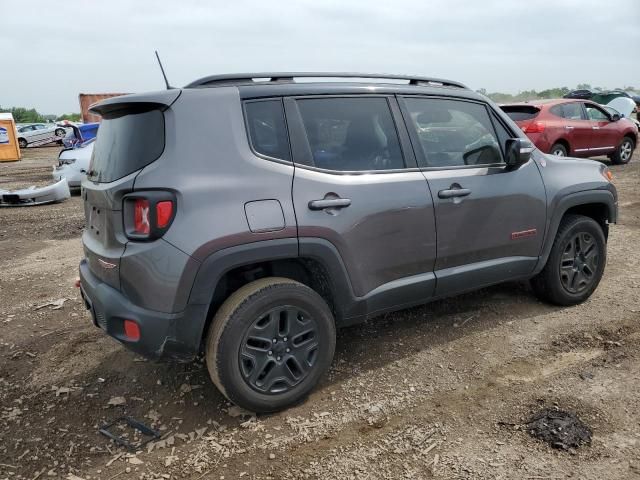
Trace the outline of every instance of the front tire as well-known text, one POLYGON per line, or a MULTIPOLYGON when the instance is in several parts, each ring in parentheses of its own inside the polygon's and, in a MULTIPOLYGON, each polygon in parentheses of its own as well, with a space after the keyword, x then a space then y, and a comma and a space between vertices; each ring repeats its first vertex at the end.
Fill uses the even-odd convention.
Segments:
POLYGON ((18 144, 21 149, 22 149, 26 148, 28 144, 26 140, 22 138, 19 138, 18 140, 18 144))
POLYGON ((568 156, 567 148, 562 144, 558 143, 557 143, 552 146, 552 147, 550 151, 551 154, 557 156, 564 157, 568 156))
POLYGON ((67 134, 66 133, 65 129, 61 128, 57 129, 56 128, 55 132, 54 132, 57 137, 63 137, 67 134))
POLYGON ((264 413, 278 411, 296 404, 305 399, 329 368, 335 351, 336 332, 333 316, 326 302, 315 291, 300 283, 286 278, 269 277, 247 284, 231 295, 218 310, 207 337, 206 352, 206 362, 213 383, 230 401, 250 411, 264 413))
POLYGON ((567 306, 579 304, 589 298, 598 285, 603 275, 606 262, 606 240, 601 226, 594 219, 581 215, 567 215, 562 219, 546 264, 542 271, 530 281, 536 295, 541 299, 557 305, 567 306))
POLYGON ((633 139, 629 137, 624 137, 621 143, 611 157, 612 162, 615 164, 627 164, 632 158, 635 146, 633 139))

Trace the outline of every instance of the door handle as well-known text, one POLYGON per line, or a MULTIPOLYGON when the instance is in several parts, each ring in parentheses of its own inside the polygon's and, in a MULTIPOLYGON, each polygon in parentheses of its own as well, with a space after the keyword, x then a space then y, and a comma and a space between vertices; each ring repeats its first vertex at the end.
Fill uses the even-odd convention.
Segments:
POLYGON ((438 191, 438 198, 444 199, 468 196, 471 192, 471 189, 457 188, 455 189, 447 189, 438 191))
POLYGON ((308 208, 311 210, 322 210, 330 208, 345 208, 351 205, 351 200, 347 198, 336 198, 332 199, 325 199, 313 200, 308 203, 308 208))
POLYGON ((592 126, 593 131, 594 130, 597 130, 601 127, 597 126, 592 126))
POLYGON ((565 126, 565 129, 569 130, 573 130, 575 128, 572 126, 565 126))

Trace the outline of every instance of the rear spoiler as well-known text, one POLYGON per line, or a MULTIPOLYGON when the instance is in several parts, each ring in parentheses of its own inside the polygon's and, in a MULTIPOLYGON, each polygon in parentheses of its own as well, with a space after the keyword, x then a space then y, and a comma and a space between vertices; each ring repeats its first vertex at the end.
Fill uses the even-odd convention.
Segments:
POLYGON ((90 111, 104 117, 117 116, 127 113, 141 112, 153 109, 159 109, 164 110, 170 107, 177 99, 181 95, 181 90, 174 89, 147 93, 126 95, 106 99, 94 104, 89 107, 90 111))

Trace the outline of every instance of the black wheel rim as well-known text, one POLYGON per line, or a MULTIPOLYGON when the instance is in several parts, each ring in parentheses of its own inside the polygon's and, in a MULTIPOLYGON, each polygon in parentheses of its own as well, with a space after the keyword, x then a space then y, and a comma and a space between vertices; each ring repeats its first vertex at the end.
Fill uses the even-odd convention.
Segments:
POLYGON ((598 244, 593 236, 583 231, 572 236, 565 245, 560 262, 560 278, 563 286, 570 294, 578 294, 588 289, 596 279, 601 257, 598 244))
POLYGON ((262 393, 273 394, 281 394, 293 388, 304 380, 315 367, 319 345, 318 327, 316 321, 305 311, 297 307, 287 305, 274 308, 259 316, 248 329, 242 341, 239 357, 241 375, 250 387, 262 393))

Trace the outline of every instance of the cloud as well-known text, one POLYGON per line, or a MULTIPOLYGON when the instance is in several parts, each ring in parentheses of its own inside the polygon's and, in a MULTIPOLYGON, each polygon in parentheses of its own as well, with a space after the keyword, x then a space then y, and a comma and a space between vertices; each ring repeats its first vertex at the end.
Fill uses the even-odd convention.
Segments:
POLYGON ((23 105, 54 113, 78 110, 77 94, 82 92, 141 91, 162 88, 163 82, 152 51, 159 49, 170 80, 174 85, 183 85, 196 78, 215 73, 290 70, 334 71, 339 70, 420 74, 457 79, 474 88, 507 91, 575 85, 581 82, 613 88, 640 82, 640 63, 630 60, 640 43, 640 1, 618 0, 606 4, 593 0, 481 1, 445 0, 403 0, 392 2, 319 0, 214 2, 194 0, 175 2, 152 0, 95 2, 69 0, 54 7, 50 1, 11 2, 0 0, 3 22, 0 37, 3 65, 11 65, 11 72, 0 75, 2 105, 23 105))

